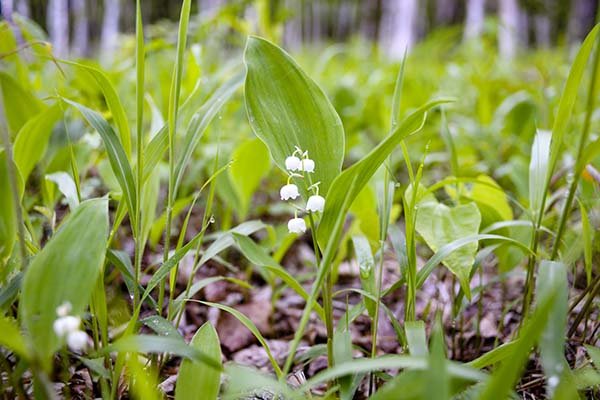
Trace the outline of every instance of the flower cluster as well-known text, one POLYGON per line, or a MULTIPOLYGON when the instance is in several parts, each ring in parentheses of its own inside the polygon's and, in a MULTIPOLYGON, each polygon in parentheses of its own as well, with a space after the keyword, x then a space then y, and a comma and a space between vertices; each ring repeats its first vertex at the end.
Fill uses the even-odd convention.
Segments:
POLYGON ((56 311, 58 318, 54 321, 53 328, 57 336, 61 339, 66 339, 67 346, 73 351, 81 351, 85 349, 88 343, 88 336, 84 331, 80 330, 81 320, 79 317, 70 315, 71 309, 71 304, 65 301, 61 306, 57 307, 56 311))
MULTIPOLYGON (((285 162, 285 166, 288 171, 288 179, 287 184, 280 189, 280 196, 282 201, 294 200, 300 196, 299 190, 296 184, 291 183, 292 178, 306 178, 309 185, 306 190, 313 193, 308 199, 304 210, 307 212, 321 212, 324 210, 325 200, 319 193, 319 182, 313 183, 309 174, 315 172, 315 162, 308 157, 308 152, 297 147, 292 155, 286 158, 285 162)), ((296 210, 294 218, 290 219, 288 223, 288 229, 290 233, 300 234, 306 232, 306 224, 303 218, 299 218, 296 210)))

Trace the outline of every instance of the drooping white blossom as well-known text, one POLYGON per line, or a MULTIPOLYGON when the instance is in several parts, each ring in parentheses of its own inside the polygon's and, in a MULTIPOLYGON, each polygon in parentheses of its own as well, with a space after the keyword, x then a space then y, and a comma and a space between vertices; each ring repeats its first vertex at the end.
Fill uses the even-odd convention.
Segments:
POLYGON ((70 333, 78 331, 80 326, 81 322, 80 318, 73 316, 68 315, 57 318, 54 322, 53 327, 54 331, 58 337, 64 337, 70 333))
POLYGON ((307 158, 306 158, 301 161, 301 170, 305 172, 312 173, 314 172, 315 168, 315 164, 314 160, 307 158))
POLYGON ((72 332, 67 335, 67 346, 73 351, 78 352, 85 349, 88 343, 88 335, 84 332, 79 330, 75 330, 77 331, 72 332))
POLYGON ((295 199, 299 196, 299 192, 298 187, 294 184, 285 184, 280 190, 280 194, 281 200, 284 200, 295 199))
POLYGON ((66 301, 56 308, 56 313, 59 317, 63 317, 68 316, 72 309, 72 306, 70 302, 66 301))
POLYGON ((306 207, 307 211, 312 212, 323 212, 325 203, 325 199, 322 196, 318 195, 311 195, 308 200, 306 207))
POLYGON ((297 157, 293 155, 286 158, 285 163, 286 169, 290 171, 297 171, 301 169, 301 160, 297 157))
POLYGON ((296 217, 294 218, 289 220, 288 223, 288 229, 290 233, 300 234, 305 232, 306 230, 306 225, 305 220, 301 218, 296 217))

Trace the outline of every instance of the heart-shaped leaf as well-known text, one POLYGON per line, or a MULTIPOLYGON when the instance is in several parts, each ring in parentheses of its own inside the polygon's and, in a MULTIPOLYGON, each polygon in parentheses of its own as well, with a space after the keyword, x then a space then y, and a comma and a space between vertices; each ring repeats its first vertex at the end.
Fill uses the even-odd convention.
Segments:
MULTIPOLYGON (((445 245, 458 239, 478 234, 481 221, 481 215, 475 203, 462 204, 452 208, 437 202, 429 201, 419 204, 417 217, 416 230, 423 238, 427 244, 434 252, 445 245)), ((472 242, 458 249, 446 257, 443 262, 457 277, 466 295, 470 298, 469 281, 470 271, 475 259, 478 243, 472 242)))

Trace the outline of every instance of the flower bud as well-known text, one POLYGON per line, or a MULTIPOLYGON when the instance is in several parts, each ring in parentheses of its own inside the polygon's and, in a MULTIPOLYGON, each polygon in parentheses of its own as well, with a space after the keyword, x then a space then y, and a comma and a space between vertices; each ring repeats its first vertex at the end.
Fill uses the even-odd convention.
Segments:
POLYGON ((82 331, 78 330, 68 334, 67 339, 67 344, 69 348, 73 351, 78 352, 85 349, 88 343, 88 335, 82 331))
POLYGON ((54 321, 53 328, 57 336, 62 337, 78 330, 80 325, 81 321, 79 317, 71 316, 63 316, 65 317, 60 317, 54 321))

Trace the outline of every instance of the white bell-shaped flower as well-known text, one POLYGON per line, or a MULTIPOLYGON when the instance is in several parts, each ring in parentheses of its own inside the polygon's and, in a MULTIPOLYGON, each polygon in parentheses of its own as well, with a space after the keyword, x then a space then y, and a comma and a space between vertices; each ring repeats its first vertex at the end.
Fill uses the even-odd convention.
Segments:
POLYGON ((295 156, 290 156, 286 158, 285 163, 286 169, 290 171, 296 171, 301 169, 301 159, 295 156))
POLYGON ((82 331, 79 330, 72 332, 67 335, 67 344, 69 348, 73 351, 77 352, 81 351, 85 349, 88 343, 88 335, 82 331))
POLYGON ((307 211, 312 212, 323 212, 325 203, 325 199, 322 196, 318 195, 311 195, 308 200, 306 207, 307 211))
POLYGON ((302 165, 301 166, 301 170, 305 172, 312 173, 314 172, 315 168, 315 164, 314 160, 306 158, 301 161, 302 165))
POLYGON ((60 317, 53 322, 53 328, 57 336, 62 337, 76 331, 78 331, 81 321, 79 317, 71 316, 67 315, 67 316, 60 317))
POLYGON ((70 314, 71 310, 72 310, 72 306, 70 302, 66 301, 56 308, 56 314, 60 317, 64 317, 70 314))
POLYGON ((280 194, 281 200, 284 200, 295 199, 299 196, 299 192, 298 187, 294 184, 285 184, 280 190, 280 194))
POLYGON ((305 220, 301 218, 296 217, 294 218, 289 220, 288 223, 288 229, 290 233, 300 234, 305 232, 306 230, 306 225, 305 220))

